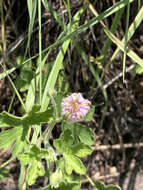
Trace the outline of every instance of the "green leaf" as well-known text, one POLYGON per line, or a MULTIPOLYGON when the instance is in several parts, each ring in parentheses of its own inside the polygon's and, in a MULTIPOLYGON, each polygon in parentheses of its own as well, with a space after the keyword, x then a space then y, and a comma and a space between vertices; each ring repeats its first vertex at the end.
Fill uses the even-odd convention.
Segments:
POLYGON ((73 155, 75 155, 79 157, 83 157, 91 154, 92 152, 92 151, 91 147, 82 143, 78 143, 78 144, 71 146, 71 151, 73 155))
POLYGON ((42 123, 46 123, 50 122, 54 119, 53 114, 53 110, 51 109, 47 109, 46 111, 40 112, 34 112, 32 111, 22 118, 22 122, 25 126, 25 124, 28 125, 33 125, 37 124, 37 125, 42 123))
POLYGON ((50 74, 47 81, 43 95, 42 102, 42 110, 43 110, 47 109, 49 102, 50 99, 49 98, 47 95, 48 90, 50 89, 54 89, 58 75, 60 70, 63 69, 63 63, 64 55, 65 55, 69 45, 70 44, 70 40, 68 38, 68 40, 64 42, 58 55, 55 61, 50 74))
POLYGON ((9 112, 5 112, 5 111, 1 113, 0 116, 0 127, 16 126, 20 126, 21 124, 21 118, 8 113, 9 112))
POLYGON ((106 186, 105 190, 120 190, 122 189, 118 186, 112 185, 108 185, 110 186, 106 186))
POLYGON ((22 152, 23 148, 25 150, 27 150, 28 145, 26 141, 27 140, 23 141, 20 139, 22 138, 18 138, 13 148, 12 153, 15 157, 21 152, 22 152))
POLYGON ((38 190, 80 190, 80 184, 75 183, 69 184, 61 183, 59 187, 57 188, 52 188, 51 186, 45 187, 41 189, 35 189, 38 190))
POLYGON ((44 158, 49 162, 53 162, 57 160, 57 156, 56 158, 57 155, 52 147, 48 147, 48 150, 44 149, 41 149, 39 154, 38 157, 42 159, 43 158, 44 158))
POLYGON ((98 180, 97 180, 95 184, 96 188, 99 190, 105 190, 105 186, 104 183, 98 180))
POLYGON ((73 170, 77 173, 80 174, 85 174, 86 170, 85 166, 83 164, 80 159, 74 156, 75 155, 68 154, 64 154, 65 164, 65 168, 68 175, 71 175, 73 170))
POLYGON ((95 188, 96 186, 97 190, 121 190, 121 188, 120 187, 115 185, 111 185, 105 186, 106 185, 102 182, 98 180, 95 182, 95 188))
POLYGON ((81 184, 81 182, 84 180, 82 179, 78 176, 72 175, 67 175, 66 171, 65 170, 65 161, 63 157, 62 157, 56 162, 57 164, 57 168, 62 171, 63 177, 63 182, 68 183, 72 183, 70 184, 74 183, 81 184))
POLYGON ((42 161, 38 161, 37 165, 38 163, 37 175, 42 176, 44 176, 45 172, 44 167, 41 162, 42 161))
POLYGON ((31 149, 30 150, 30 151, 33 155, 38 156, 41 151, 40 152, 40 148, 35 145, 33 145, 31 149))
POLYGON ((75 175, 65 175, 64 178, 65 179, 67 183, 71 183, 72 185, 72 183, 81 184, 81 182, 84 180, 80 177, 75 175))
POLYGON ((30 185, 34 184, 37 177, 38 163, 35 159, 32 164, 30 166, 28 170, 27 181, 28 181, 28 185, 30 185))
POLYGON ((65 130, 61 135, 59 139, 57 139, 54 141, 54 145, 57 150, 57 152, 61 153, 59 152, 65 152, 69 150, 69 146, 73 143, 74 139, 70 130, 65 130))
POLYGON ((23 92, 29 89, 29 85, 30 85, 32 78, 33 80, 34 74, 31 68, 25 68, 23 69, 22 69, 19 78, 18 76, 15 82, 17 88, 22 92, 23 92))
POLYGON ((93 131, 87 126, 79 123, 71 123, 73 124, 67 123, 63 123, 62 126, 62 130, 64 131, 68 129, 72 131, 73 136, 78 138, 81 142, 90 146, 90 145, 94 145, 95 143, 95 135, 93 131))
POLYGON ((76 133, 78 137, 82 143, 89 145, 94 145, 95 143, 95 137, 93 131, 88 127, 84 125, 80 124, 75 124, 75 135, 76 133))
POLYGON ((8 148, 14 141, 15 140, 16 140, 22 136, 23 131, 23 127, 21 126, 22 127, 17 127, 10 129, 4 131, 0 133, 0 148, 8 148))
POLYGON ((35 183, 37 177, 40 176, 44 176, 45 172, 44 168, 41 162, 36 160, 34 160, 29 167, 28 171, 27 180, 29 185, 31 185, 35 183))
POLYGON ((55 103, 56 101, 57 110, 60 117, 61 114, 61 103, 64 96, 63 97, 63 93, 59 92, 61 93, 57 93, 59 94, 55 97, 55 103))
POLYGON ((63 178, 62 171, 59 169, 58 168, 55 172, 50 175, 50 186, 53 188, 58 188, 60 184, 63 180, 63 178))
POLYGON ((34 155, 30 153, 22 153, 24 154, 20 154, 18 157, 19 161, 20 159, 21 164, 25 166, 26 165, 27 165, 35 160, 36 160, 36 159, 35 155, 34 155))
POLYGON ((75 127, 75 123, 69 123, 63 122, 62 125, 62 131, 64 131, 68 129, 75 135, 74 132, 75 127))
POLYGON ((137 65, 132 69, 132 73, 133 72, 139 75, 143 74, 143 67, 139 66, 141 65, 137 65))
POLYGON ((29 20, 28 33, 28 39, 25 52, 25 57, 29 48, 30 50, 30 44, 31 36, 34 24, 36 18, 37 6, 37 1, 29 0, 27 0, 27 4, 29 16, 29 20))
POLYGON ((22 126, 28 125, 26 126, 31 125, 32 125, 51 122, 54 118, 54 114, 52 109, 49 108, 45 111, 41 112, 39 111, 40 107, 39 105, 34 105, 36 106, 33 106, 32 110, 24 116, 22 117, 18 117, 11 114, 7 112, 5 112, 5 111, 0 114, 0 127, 18 126, 24 125, 22 126))
POLYGON ((40 149, 38 146, 34 145, 33 145, 30 150, 29 152, 25 152, 25 153, 19 155, 18 158, 20 161, 22 165, 27 165, 31 163, 35 160, 37 160, 38 162, 38 168, 42 168, 40 170, 42 171, 43 170, 41 165, 40 164, 39 160, 40 162, 40 160, 44 158, 49 162, 57 161, 56 160, 56 154, 52 148, 50 147, 47 149, 40 149))
POLYGON ((84 120, 87 121, 92 121, 93 120, 93 116, 95 111, 95 106, 92 105, 90 108, 90 110, 87 114, 84 120))

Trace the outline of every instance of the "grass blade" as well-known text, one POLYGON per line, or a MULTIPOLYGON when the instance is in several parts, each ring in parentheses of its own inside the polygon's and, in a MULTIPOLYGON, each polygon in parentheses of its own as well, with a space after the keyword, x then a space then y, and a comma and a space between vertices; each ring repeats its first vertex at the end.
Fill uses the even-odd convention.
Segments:
POLYGON ((30 49, 30 44, 31 36, 33 28, 36 15, 37 7, 37 1, 29 0, 27 0, 27 4, 29 16, 29 20, 28 33, 28 39, 25 52, 24 58, 25 58, 28 50, 29 47, 30 49))
MULTIPOLYGON (((142 67, 143 67, 143 60, 133 51, 127 47, 127 54, 131 59, 142 67)), ((105 32, 110 39, 111 39, 113 43, 115 43, 120 49, 121 50, 124 52, 124 44, 117 38, 109 31, 105 30, 105 32)))
POLYGON ((128 3, 127 8, 126 24, 125 35, 124 49, 123 64, 123 81, 124 83, 125 73, 125 67, 126 63, 127 49, 128 35, 128 30, 129 22, 130 8, 130 3, 128 3))
MULTIPOLYGON (((136 30, 139 26, 143 19, 143 5, 140 10, 132 23, 129 28, 128 33, 128 38, 127 36, 128 41, 129 41, 135 32, 136 30)), ((117 47, 113 54, 111 58, 111 61, 113 61, 120 49, 121 48, 117 47)), ((123 37, 122 42, 123 44, 125 40, 125 37, 123 37)))
MULTIPOLYGON (((95 25, 102 20, 106 18, 114 13, 118 11, 127 5, 128 1, 128 0, 122 0, 111 7, 104 12, 102 13, 98 16, 90 20, 89 20, 87 24, 84 24, 79 27, 67 35, 61 37, 61 38, 51 45, 41 52, 44 53, 48 51, 53 48, 54 48, 65 41, 72 38, 72 37, 76 36, 81 33, 87 30, 90 26, 94 26, 95 25)), ((18 68, 24 64, 37 57, 40 54, 37 54, 35 55, 29 59, 25 61, 18 66, 11 69, 12 70, 7 70, 7 73, 11 73, 18 68)), ((6 75, 2 73, 0 75, 0 79, 4 78, 6 75)), ((129 1, 130 3, 134 1, 135 0, 129 0, 129 1)))
MULTIPOLYGON (((116 30, 118 24, 121 18, 124 11, 124 8, 123 8, 117 12, 116 13, 116 14, 112 23, 112 25, 110 31, 114 34, 116 30)), ((105 43, 104 47, 103 48, 103 53, 102 53, 104 56, 104 61, 105 61, 108 50, 110 47, 112 43, 112 41, 108 38, 105 43)))
MULTIPOLYGON (((49 103, 49 97, 47 97, 47 96, 49 89, 53 89, 55 86, 56 82, 59 72, 63 67, 63 60, 66 52, 71 40, 71 38, 67 40, 63 43, 63 44, 59 53, 55 61, 49 76, 47 81, 43 95, 41 107, 42 110, 45 110, 47 107, 49 103)), ((72 31, 76 27, 77 23, 79 20, 82 13, 84 12, 85 8, 83 8, 78 12, 77 12, 73 19, 73 24, 70 29, 72 31)))

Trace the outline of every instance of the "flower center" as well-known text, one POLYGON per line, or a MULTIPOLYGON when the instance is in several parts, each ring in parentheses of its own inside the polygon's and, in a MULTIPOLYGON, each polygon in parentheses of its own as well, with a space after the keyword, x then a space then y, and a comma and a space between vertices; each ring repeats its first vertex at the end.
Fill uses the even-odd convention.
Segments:
POLYGON ((78 111, 79 104, 77 102, 73 101, 71 103, 72 108, 72 112, 77 111, 78 111))

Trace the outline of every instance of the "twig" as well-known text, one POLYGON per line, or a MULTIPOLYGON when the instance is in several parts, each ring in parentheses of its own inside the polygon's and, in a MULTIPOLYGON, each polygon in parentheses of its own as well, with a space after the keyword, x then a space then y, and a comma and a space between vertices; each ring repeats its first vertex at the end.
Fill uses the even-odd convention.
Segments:
MULTIPOLYGON (((115 149, 117 150, 122 149, 121 145, 120 144, 116 144, 114 145, 101 145, 93 147, 93 150, 97 151, 101 150, 99 151, 102 151, 110 149, 116 150, 115 149)), ((143 142, 139 142, 141 143, 130 143, 124 144, 124 148, 139 148, 143 147, 143 142)))
POLYGON ((126 168, 125 167, 126 156, 125 151, 124 145, 123 138, 119 129, 119 127, 115 119, 113 119, 115 129, 117 133, 119 139, 121 150, 122 148, 122 169, 126 168))
MULTIPOLYGON (((123 76, 123 72, 120 72, 117 76, 110 80, 107 84, 103 85, 103 88, 106 89, 116 81, 123 76)), ((135 66, 136 65, 132 65, 128 67, 127 66, 125 73, 126 71, 126 73, 131 71, 135 66)))
POLYGON ((133 170, 132 170, 128 184, 127 190, 134 190, 135 183, 137 174, 138 174, 139 168, 140 167, 139 163, 137 164, 136 162, 136 165, 135 165, 133 170))
MULTIPOLYGON (((119 172, 115 172, 117 173, 111 174, 100 176, 95 177, 95 175, 93 175, 89 178, 91 178, 93 182, 97 180, 102 180, 111 178, 116 177, 117 177, 121 174, 119 172)), ((82 182, 85 183, 90 182, 88 181, 90 180, 86 179, 82 182)))

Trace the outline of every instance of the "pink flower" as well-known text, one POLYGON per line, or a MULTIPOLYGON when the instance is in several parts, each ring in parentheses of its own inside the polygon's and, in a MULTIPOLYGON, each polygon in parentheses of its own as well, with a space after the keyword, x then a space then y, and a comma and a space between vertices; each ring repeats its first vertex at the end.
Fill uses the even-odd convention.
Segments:
POLYGON ((82 94, 80 93, 74 93, 69 96, 63 99, 61 104, 62 108, 62 116, 67 116, 67 121, 70 122, 74 122, 83 121, 87 113, 89 112, 91 103, 89 100, 83 98, 82 94))

